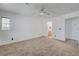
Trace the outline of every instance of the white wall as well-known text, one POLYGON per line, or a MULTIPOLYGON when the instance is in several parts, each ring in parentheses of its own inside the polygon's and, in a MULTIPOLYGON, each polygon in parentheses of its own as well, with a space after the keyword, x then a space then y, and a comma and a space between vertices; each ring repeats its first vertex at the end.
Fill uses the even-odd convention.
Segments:
POLYGON ((63 17, 56 17, 52 20, 55 20, 53 22, 53 26, 54 38, 57 39, 64 41, 65 41, 65 21, 63 17), (56 36, 56 37, 55 38, 55 36, 56 36))
POLYGON ((11 19, 11 29, 6 31, 1 30, 1 17, 0 20, 0 45, 1 45, 5 44, 19 41, 24 40, 25 40, 36 37, 42 36, 42 21, 40 17, 30 17, 18 15, 13 13, 4 11, 0 11, 0 16, 5 16, 11 19), (14 40, 12 41, 11 39, 13 36, 14 40))

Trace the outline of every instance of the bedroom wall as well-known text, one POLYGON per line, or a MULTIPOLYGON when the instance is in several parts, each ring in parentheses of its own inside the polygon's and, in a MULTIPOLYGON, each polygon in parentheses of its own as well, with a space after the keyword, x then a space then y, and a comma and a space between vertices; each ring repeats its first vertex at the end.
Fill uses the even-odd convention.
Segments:
POLYGON ((33 17, 28 16, 30 17, 20 15, 18 14, 13 13, 4 11, 0 11, 0 16, 6 16, 7 17, 11 19, 11 29, 9 30, 1 30, 1 17, 0 18, 0 45, 6 44, 19 41, 30 39, 36 37, 42 36, 42 24, 43 26, 42 21, 40 17, 35 17, 37 16, 33 17), (11 40, 12 36, 14 39, 15 40, 11 40))
POLYGON ((61 17, 55 17, 53 20, 53 32, 54 38, 60 40, 65 41, 65 22, 64 17, 60 16, 61 17))

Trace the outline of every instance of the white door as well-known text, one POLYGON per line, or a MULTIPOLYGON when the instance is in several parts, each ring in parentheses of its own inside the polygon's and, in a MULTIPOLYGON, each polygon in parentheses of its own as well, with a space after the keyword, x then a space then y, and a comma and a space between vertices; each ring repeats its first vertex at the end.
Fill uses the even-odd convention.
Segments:
POLYGON ((79 19, 76 19, 72 20, 72 39, 78 40, 79 38, 79 19))
POLYGON ((72 20, 66 20, 65 25, 65 35, 67 39, 72 39, 72 20))

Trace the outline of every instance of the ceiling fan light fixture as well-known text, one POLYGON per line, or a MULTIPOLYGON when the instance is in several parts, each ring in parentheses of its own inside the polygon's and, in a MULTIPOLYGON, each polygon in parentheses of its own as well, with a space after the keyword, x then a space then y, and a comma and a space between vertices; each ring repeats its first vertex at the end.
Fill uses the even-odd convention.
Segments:
POLYGON ((27 5, 30 3, 25 3, 27 5))
POLYGON ((42 12, 40 12, 40 15, 44 15, 44 13, 42 12))

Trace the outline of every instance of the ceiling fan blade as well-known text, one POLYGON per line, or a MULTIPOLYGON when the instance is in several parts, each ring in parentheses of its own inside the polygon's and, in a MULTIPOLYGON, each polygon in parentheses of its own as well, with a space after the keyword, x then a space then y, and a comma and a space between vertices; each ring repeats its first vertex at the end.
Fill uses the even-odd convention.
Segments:
POLYGON ((45 14, 49 15, 51 14, 47 13, 45 14))
POLYGON ((29 5, 29 3, 25 3, 25 5, 29 5))

